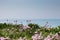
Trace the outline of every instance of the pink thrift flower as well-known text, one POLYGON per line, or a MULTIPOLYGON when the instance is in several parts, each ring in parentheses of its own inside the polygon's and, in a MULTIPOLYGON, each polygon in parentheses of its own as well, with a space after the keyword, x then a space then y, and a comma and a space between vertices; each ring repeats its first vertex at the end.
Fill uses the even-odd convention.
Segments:
POLYGON ((48 22, 46 22, 45 27, 48 31, 49 29, 49 27, 48 22))
POLYGON ((18 40, 23 40, 21 36, 18 40))
POLYGON ((23 26, 23 29, 27 29, 31 27, 28 26, 23 26))
POLYGON ((34 34, 32 37, 33 40, 38 40, 38 38, 39 34, 34 34))
POLYGON ((59 40, 59 36, 57 32, 54 36, 55 38, 55 39, 59 40))
POLYGON ((44 40, 51 40, 51 38, 49 34, 44 40))
POLYGON ((0 40, 4 40, 4 37, 1 37, 0 40))

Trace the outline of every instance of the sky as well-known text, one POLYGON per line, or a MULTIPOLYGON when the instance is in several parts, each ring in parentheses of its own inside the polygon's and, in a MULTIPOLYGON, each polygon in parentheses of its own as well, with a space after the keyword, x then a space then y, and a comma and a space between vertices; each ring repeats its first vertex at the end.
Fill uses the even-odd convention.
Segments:
POLYGON ((8 18, 9 19, 13 18, 22 19, 60 19, 60 0, 0 0, 0 19, 8 18))

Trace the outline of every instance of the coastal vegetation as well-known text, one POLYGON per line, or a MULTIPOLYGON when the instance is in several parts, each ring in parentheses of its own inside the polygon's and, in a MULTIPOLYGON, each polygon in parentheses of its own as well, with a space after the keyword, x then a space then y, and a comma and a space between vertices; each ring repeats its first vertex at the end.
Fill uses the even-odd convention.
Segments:
POLYGON ((28 40, 33 40, 33 38, 34 34, 38 34, 42 37, 38 37, 42 39, 40 40, 45 40, 45 37, 46 39, 48 35, 51 35, 53 38, 50 40, 55 40, 55 33, 60 39, 60 26, 54 27, 50 28, 52 27, 39 26, 38 24, 29 23, 29 24, 25 26, 22 24, 10 24, 4 23, 0 23, 0 39, 2 37, 7 38, 8 36, 9 40, 21 40, 19 39, 28 40))

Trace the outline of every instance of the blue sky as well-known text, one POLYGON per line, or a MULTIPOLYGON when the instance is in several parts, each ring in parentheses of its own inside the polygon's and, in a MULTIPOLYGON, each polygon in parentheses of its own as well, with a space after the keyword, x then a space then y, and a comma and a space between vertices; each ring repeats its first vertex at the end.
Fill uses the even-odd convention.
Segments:
POLYGON ((8 19, 12 18, 25 19, 60 19, 60 0, 0 0, 0 16, 1 20, 3 18, 8 18, 8 19))

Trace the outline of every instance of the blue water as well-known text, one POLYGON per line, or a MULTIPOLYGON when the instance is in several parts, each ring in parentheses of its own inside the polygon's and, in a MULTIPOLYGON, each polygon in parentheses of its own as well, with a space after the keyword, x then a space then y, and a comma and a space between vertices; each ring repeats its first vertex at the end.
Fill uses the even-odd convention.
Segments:
POLYGON ((60 19, 31 19, 31 21, 30 22, 26 22, 26 20, 22 19, 8 19, 8 21, 5 19, 1 20, 0 18, 0 23, 11 23, 15 24, 16 22, 13 21, 16 20, 17 20, 17 24, 21 24, 21 23, 25 25, 27 25, 29 23, 33 23, 37 24, 41 26, 44 26, 46 23, 47 21, 49 25, 53 27, 59 26, 60 24, 60 19))

